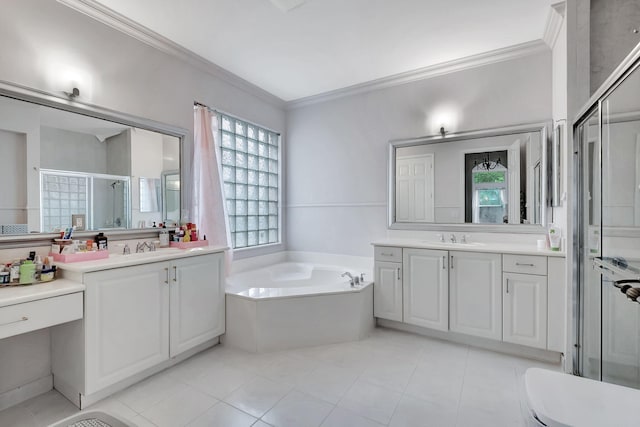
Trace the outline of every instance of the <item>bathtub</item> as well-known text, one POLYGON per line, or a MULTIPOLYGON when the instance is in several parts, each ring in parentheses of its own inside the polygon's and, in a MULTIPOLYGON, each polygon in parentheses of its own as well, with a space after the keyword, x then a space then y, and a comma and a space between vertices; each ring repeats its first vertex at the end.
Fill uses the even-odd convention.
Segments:
POLYGON ((366 280, 361 286, 351 287, 348 278, 342 278, 341 274, 347 270, 354 275, 361 273, 352 268, 297 262, 283 262, 266 267, 235 274, 226 279, 226 333, 222 340, 226 345, 252 352, 265 352, 357 340, 366 337, 374 327, 373 306, 373 283, 366 280))

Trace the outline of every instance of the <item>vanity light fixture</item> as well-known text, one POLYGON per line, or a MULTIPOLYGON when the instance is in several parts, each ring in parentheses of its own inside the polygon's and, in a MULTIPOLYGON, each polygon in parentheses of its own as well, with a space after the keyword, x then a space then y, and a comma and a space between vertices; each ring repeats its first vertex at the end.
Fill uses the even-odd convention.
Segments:
POLYGON ((501 165, 501 160, 498 156, 498 159, 494 162, 489 159, 489 156, 486 156, 479 164, 477 160, 474 160, 474 168, 478 166, 482 169, 488 171, 495 169, 498 165, 501 165))
POLYGON ((77 87, 73 87, 71 92, 64 92, 69 98, 70 99, 72 100, 76 98, 80 95, 80 92, 78 88, 77 87))

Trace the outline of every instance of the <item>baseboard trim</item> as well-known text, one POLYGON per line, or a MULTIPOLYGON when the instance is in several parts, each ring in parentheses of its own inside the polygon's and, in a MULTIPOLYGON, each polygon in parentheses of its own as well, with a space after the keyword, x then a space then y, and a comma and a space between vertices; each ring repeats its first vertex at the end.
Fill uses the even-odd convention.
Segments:
POLYGON ((439 331, 394 321, 377 318, 377 326, 399 330, 416 334, 480 348, 507 354, 541 361, 551 363, 561 363, 561 354, 556 352, 528 347, 504 342, 447 331, 439 331))
POLYGON ((49 391, 53 388, 53 377, 51 374, 16 388, 0 394, 0 411, 23 402, 27 400, 49 391))

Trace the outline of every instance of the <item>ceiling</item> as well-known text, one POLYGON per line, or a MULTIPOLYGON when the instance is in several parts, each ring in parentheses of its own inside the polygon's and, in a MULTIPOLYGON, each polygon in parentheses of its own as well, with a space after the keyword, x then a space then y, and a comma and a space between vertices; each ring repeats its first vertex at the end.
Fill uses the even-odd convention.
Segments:
POLYGON ((515 45, 542 39, 550 5, 559 0, 259 0, 96 0, 101 4, 144 26, 286 101, 290 101, 515 45))
POLYGON ((39 106, 40 114, 40 123, 42 126, 65 130, 80 133, 94 135, 98 140, 103 141, 107 138, 122 133, 124 130, 132 128, 129 126, 84 115, 44 106, 39 106))

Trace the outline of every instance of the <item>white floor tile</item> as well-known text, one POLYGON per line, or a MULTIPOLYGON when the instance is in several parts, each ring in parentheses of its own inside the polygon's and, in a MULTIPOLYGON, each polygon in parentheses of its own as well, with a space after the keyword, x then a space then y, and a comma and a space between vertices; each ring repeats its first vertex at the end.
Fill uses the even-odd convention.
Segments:
POLYGON ((139 414, 133 410, 129 407, 114 397, 109 397, 92 405, 82 411, 100 411, 117 416, 125 420, 131 420, 139 414))
POLYGON ((337 366, 326 364, 322 364, 315 370, 309 374, 299 379, 296 388, 301 391, 336 405, 358 378, 358 376, 351 370, 337 366))
POLYGON ((378 361, 369 365, 360 376, 360 379, 376 385, 390 389, 399 392, 403 392, 410 380, 416 368, 414 364, 409 364, 397 359, 390 358, 385 361, 378 361))
POLYGON ((165 373, 160 373, 138 383, 116 394, 114 397, 138 413, 142 412, 158 402, 168 397, 175 395, 184 390, 187 386, 165 373))
POLYGON ((156 427, 156 425, 152 423, 152 422, 141 415, 138 415, 131 420, 136 426, 137 427, 156 427))
POLYGON ((33 427, 40 427, 37 423, 36 419, 30 411, 25 407, 21 405, 17 405, 1 411, 0 412, 0 426, 10 426, 33 427))
POLYGON ((196 419, 217 402, 215 398, 187 386, 184 390, 177 394, 164 399, 152 406, 141 414, 159 427, 176 427, 183 426, 196 419))
POLYGON ((264 378, 256 377, 251 381, 242 386, 223 400, 233 406, 258 418, 260 418, 291 390, 291 386, 264 378))
POLYGON ((360 415, 386 425, 391 418, 398 402, 400 400, 401 394, 397 392, 378 386, 359 380, 350 388, 350 389, 342 400, 340 401, 339 406, 350 410, 360 415))
POLYGON ((314 371, 318 366, 320 362, 307 358, 297 357, 281 356, 265 367, 261 374, 263 376, 274 381, 287 383, 293 385, 297 384, 300 379, 314 371))
POLYGON ((523 418, 520 416, 514 417, 499 411, 497 412, 492 412, 484 411, 473 408, 469 408, 461 407, 458 413, 456 427, 523 427, 525 426, 523 418))
POLYGON ((405 394, 418 398, 445 405, 457 405, 461 395, 463 382, 465 378, 464 371, 453 367, 448 367, 441 365, 429 367, 425 366, 417 368, 414 373, 405 390, 405 394))
POLYGON ((188 381, 188 384, 218 399, 222 399, 226 397, 241 386, 255 377, 255 374, 247 370, 242 370, 222 363, 218 363, 209 367, 198 376, 188 381))
POLYGON ((294 390, 281 400, 268 412, 262 418, 263 420, 278 427, 318 427, 335 406, 316 398, 294 390))
MULTIPOLYGON (((268 427, 273 425, 317 425, 321 422, 323 427, 444 426, 456 425, 462 427, 485 426, 522 426, 528 416, 521 376, 528 367, 536 366, 559 371, 560 366, 381 328, 362 341, 263 354, 255 354, 221 346, 216 346, 87 409, 99 409, 131 420, 141 427, 192 425, 211 425, 268 427)), ((77 408, 55 390, 0 412, 0 426, 42 427, 78 412, 77 408)))
POLYGON ((321 425, 321 427, 381 427, 384 425, 357 414, 344 408, 336 407, 325 420, 321 425))
POLYGON ((188 427, 251 427, 257 420, 257 419, 223 402, 220 402, 216 404, 195 420, 188 424, 188 427))
POLYGON ((424 427, 425 425, 443 427, 455 427, 457 415, 457 405, 444 405, 408 396, 403 396, 399 403, 389 424, 390 427, 424 427))
POLYGON ((53 390, 28 401, 23 404, 32 414, 38 426, 45 426, 76 413, 79 412, 78 408, 60 394, 53 390))

